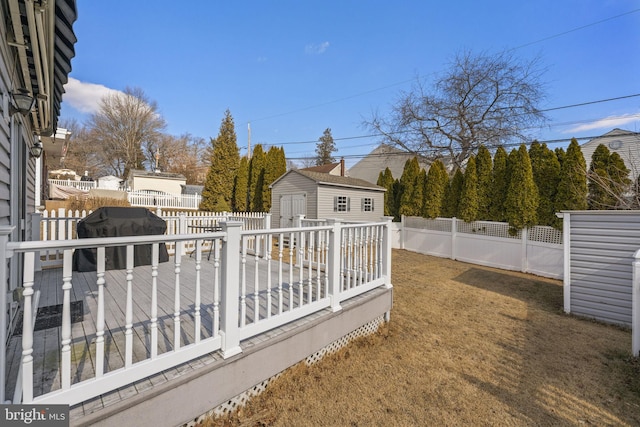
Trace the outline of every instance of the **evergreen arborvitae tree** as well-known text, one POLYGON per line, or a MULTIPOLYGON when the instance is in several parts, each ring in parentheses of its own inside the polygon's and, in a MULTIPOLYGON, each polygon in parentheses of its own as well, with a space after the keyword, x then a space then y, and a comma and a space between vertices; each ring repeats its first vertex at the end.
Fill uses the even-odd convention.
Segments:
POLYGON ((249 164, 247 157, 243 156, 240 161, 234 182, 233 207, 234 212, 244 212, 248 210, 247 207, 248 182, 249 164))
POLYGON ((586 163, 580 147, 576 139, 573 138, 562 158, 559 157, 561 163, 560 178, 556 194, 555 205, 556 212, 567 210, 587 210, 587 197, 588 191, 586 175, 586 163))
POLYGON ((400 179, 401 191, 399 210, 399 215, 412 216, 421 216, 422 212, 423 194, 422 196, 423 187, 423 183, 420 179, 420 167, 417 158, 414 157, 405 163, 403 173, 400 179))
POLYGON ((478 188, 478 181, 475 156, 470 156, 467 162, 464 177, 462 189, 460 197, 458 210, 460 219, 466 222, 471 222, 478 219, 478 209, 479 205, 478 188))
POLYGON ((323 133, 322 137, 320 137, 316 146, 316 162, 315 160, 317 166, 334 163, 335 159, 332 154, 333 152, 337 151, 334 140, 331 133, 331 129, 327 128, 323 133))
POLYGON ((621 157, 617 152, 613 152, 610 157, 609 162, 608 173, 611 184, 611 190, 617 200, 616 207, 624 209, 625 208, 630 208, 625 197, 631 187, 632 181, 629 177, 630 171, 626 166, 623 159, 621 157))
POLYGON ((262 212, 262 206, 263 202, 262 195, 262 188, 264 181, 264 172, 266 161, 266 156, 261 144, 258 144, 254 147, 252 156, 249 163, 249 183, 248 190, 249 210, 253 212, 262 212))
POLYGON ((560 147, 559 147, 554 150, 554 151, 556 155, 561 168, 562 168, 563 161, 566 155, 566 153, 564 149, 560 147))
POLYGON ((394 217, 394 221, 400 221, 401 218, 399 213, 400 201, 402 193, 402 186, 399 179, 395 179, 393 185, 393 191, 392 208, 391 213, 394 217))
POLYGON ((266 155, 266 161, 263 180, 262 191, 262 207, 264 212, 268 212, 271 207, 271 190, 269 186, 278 178, 286 172, 286 160, 284 150, 285 149, 273 146, 272 145, 266 155))
POLYGON ((507 154, 504 148, 501 145, 497 150, 494 156, 493 162, 492 179, 492 183, 490 195, 489 218, 493 221, 502 222, 506 220, 506 216, 504 208, 504 204, 508 187, 507 172, 507 154))
POLYGON ((427 218, 436 218, 442 215, 445 194, 449 179, 444 165, 440 160, 436 160, 431 165, 428 172, 426 182, 424 194, 424 203, 423 216, 427 218))
POLYGON ((234 181, 240 160, 239 153, 237 145, 233 119, 229 110, 227 110, 221 124, 218 136, 211 140, 212 147, 211 164, 208 171, 202 194, 202 199, 199 210, 220 212, 223 211, 230 211, 232 207, 232 202, 234 181))
POLYGON ((535 225, 537 221, 538 195, 538 190, 534 181, 532 168, 528 152, 526 147, 523 143, 516 152, 512 163, 509 168, 510 172, 510 180, 505 203, 505 209, 509 225, 516 230, 535 225))
POLYGON ((629 178, 629 170, 620 156, 615 152, 611 153, 604 144, 600 144, 593 153, 588 175, 588 205, 589 209, 599 209, 603 210, 620 208, 624 208, 628 206, 625 196, 631 182, 629 178))
POLYGON ((490 151, 483 145, 479 147, 478 154, 476 158, 477 189, 478 191, 478 213, 477 218, 481 220, 486 220, 490 219, 491 192, 492 188, 492 161, 490 151))
POLYGON ((388 167, 384 169, 386 170, 380 172, 377 182, 377 186, 378 185, 386 189, 384 196, 384 216, 395 216, 397 213, 394 208, 395 204, 394 185, 394 181, 395 181, 389 168, 388 167))
POLYGON ((534 180, 538 189, 539 199, 537 214, 538 225, 557 226, 559 219, 555 214, 554 203, 560 176, 560 165, 556 153, 548 148, 546 144, 541 144, 536 141, 534 141, 529 150, 534 180))
POLYGON ((459 203, 464 181, 464 177, 462 172, 460 169, 456 169, 456 171, 451 179, 447 189, 444 204, 444 209, 443 216, 449 218, 459 216, 459 203))

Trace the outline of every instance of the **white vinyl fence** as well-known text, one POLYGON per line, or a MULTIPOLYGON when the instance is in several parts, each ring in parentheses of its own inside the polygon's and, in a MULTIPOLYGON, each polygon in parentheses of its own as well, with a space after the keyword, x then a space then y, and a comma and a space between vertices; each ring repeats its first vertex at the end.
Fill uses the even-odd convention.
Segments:
POLYGON ((420 253, 509 270, 520 271, 557 279, 563 278, 563 255, 562 232, 551 227, 537 226, 522 230, 513 236, 509 232, 509 225, 505 223, 479 221, 468 223, 455 218, 447 218, 427 219, 419 217, 403 217, 400 226, 399 240, 391 239, 397 247, 420 253))

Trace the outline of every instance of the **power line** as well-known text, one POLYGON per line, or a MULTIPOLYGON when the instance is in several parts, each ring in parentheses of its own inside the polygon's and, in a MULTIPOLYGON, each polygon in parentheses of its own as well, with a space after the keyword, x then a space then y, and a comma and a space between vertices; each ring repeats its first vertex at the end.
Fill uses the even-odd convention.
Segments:
MULTIPOLYGON (((573 108, 601 103, 609 102, 637 97, 640 97, 640 93, 634 94, 597 100, 562 106, 549 108, 548 109, 540 110, 540 112, 546 112, 564 109, 573 108)), ((293 141, 278 143, 262 143, 263 145, 270 146, 298 145, 307 144, 316 144, 319 140, 315 140, 311 141, 293 141)), ((379 133, 374 134, 351 136, 334 138, 334 141, 341 141, 385 136, 385 134, 379 133)), ((411 131, 399 131, 392 133, 396 134, 407 133, 411 131)))
POLYGON ((631 14, 636 13, 640 11, 640 9, 636 9, 618 15, 607 18, 588 24, 578 27, 559 33, 528 43, 515 47, 509 50, 515 50, 535 44, 539 43, 556 38, 584 29, 606 22, 615 19, 631 14))

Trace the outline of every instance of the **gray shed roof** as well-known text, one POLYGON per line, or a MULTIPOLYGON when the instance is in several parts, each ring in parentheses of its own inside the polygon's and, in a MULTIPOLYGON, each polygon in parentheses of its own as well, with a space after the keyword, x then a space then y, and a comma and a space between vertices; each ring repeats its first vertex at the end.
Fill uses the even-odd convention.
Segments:
POLYGON ((272 187, 288 175, 294 173, 301 175, 312 180, 318 184, 323 185, 343 187, 350 187, 375 191, 386 191, 386 189, 370 182, 361 179, 336 175, 332 175, 327 173, 322 173, 305 170, 295 170, 295 169, 287 172, 280 177, 269 186, 272 187))

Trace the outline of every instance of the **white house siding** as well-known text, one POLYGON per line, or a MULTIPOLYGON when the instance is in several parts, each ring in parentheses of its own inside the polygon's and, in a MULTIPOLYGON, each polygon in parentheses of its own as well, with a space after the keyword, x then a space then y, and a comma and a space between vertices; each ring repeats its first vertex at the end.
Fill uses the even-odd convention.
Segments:
POLYGON ((314 181, 304 176, 297 174, 289 174, 285 179, 279 180, 272 186, 271 227, 278 228, 281 226, 280 199, 282 195, 305 194, 307 203, 306 208, 306 216, 310 218, 316 218, 317 208, 317 186, 314 181))
POLYGON ((570 262, 569 271, 565 270, 565 286, 569 286, 569 311, 574 314, 591 317, 605 322, 630 326, 632 318, 632 264, 634 252, 640 249, 640 211, 585 211, 565 213, 565 225, 569 215, 570 231, 570 246, 569 250, 570 262))
POLYGON ((165 178, 145 177, 136 176, 133 180, 132 190, 138 191, 141 190, 149 190, 162 191, 171 194, 180 195, 182 191, 182 187, 186 182, 186 180, 182 179, 165 178))
MULTIPOLYGON (((0 44, 0 55, 1 59, 0 64, 0 114, 0 225, 9 225, 11 213, 10 202, 11 196, 10 191, 11 185, 10 162, 10 133, 8 107, 9 98, 7 94, 11 91, 9 65, 13 63, 13 57, 8 53, 10 48, 7 44, 5 36, 0 44)), ((3 1, 0 5, 0 16, 4 17, 7 16, 7 3, 3 1)), ((0 21, 0 30, 1 34, 7 34, 7 22, 5 18, 0 21)))
POLYGON ((348 221, 378 221, 384 214, 384 191, 362 189, 339 186, 332 186, 321 184, 318 188, 318 207, 317 218, 333 218, 348 221), (350 200, 349 206, 350 210, 346 212, 338 212, 334 211, 334 196, 347 196, 350 200), (373 211, 363 211, 362 206, 362 198, 373 198, 373 211))

